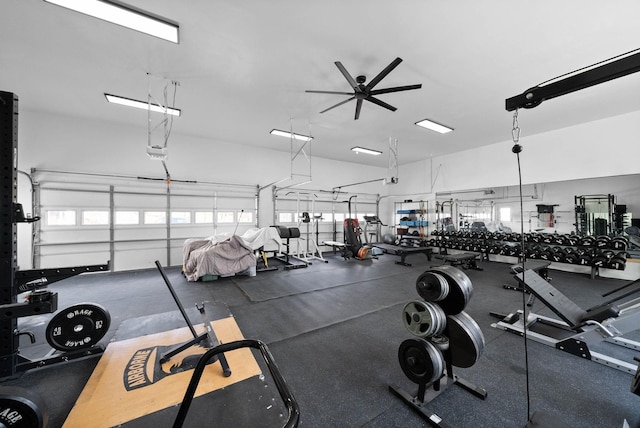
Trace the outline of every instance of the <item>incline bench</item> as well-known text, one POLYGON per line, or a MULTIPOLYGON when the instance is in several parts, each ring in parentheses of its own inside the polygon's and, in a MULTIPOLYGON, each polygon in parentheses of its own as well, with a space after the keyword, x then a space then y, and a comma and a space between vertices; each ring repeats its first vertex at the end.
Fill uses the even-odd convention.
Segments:
POLYGON ((614 306, 612 303, 640 290, 633 291, 587 310, 581 308, 531 269, 514 275, 519 283, 557 315, 563 321, 531 313, 524 315, 521 309, 504 317, 492 312, 493 316, 502 317, 500 321, 491 326, 520 335, 527 329, 527 337, 538 342, 590 360, 633 374, 637 372, 637 365, 589 350, 589 345, 605 341, 635 350, 640 349, 640 343, 621 337, 627 333, 640 329, 640 299, 635 299, 614 306), (561 331, 574 331, 569 337, 557 338, 530 330, 537 322, 549 326, 555 327, 561 331))

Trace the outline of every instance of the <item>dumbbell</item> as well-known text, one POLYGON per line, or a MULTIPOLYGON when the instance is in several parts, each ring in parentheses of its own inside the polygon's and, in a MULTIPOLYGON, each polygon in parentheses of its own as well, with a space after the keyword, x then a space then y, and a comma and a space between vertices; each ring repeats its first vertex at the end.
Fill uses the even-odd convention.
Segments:
POLYGON ((611 238, 607 236, 603 235, 602 236, 598 236, 596 239, 596 243, 595 244, 597 248, 602 248, 600 249, 606 248, 610 248, 611 242, 611 238))
POLYGON ((628 239, 625 237, 618 236, 620 237, 615 237, 612 239, 611 246, 613 249, 620 250, 626 250, 628 247, 628 239))

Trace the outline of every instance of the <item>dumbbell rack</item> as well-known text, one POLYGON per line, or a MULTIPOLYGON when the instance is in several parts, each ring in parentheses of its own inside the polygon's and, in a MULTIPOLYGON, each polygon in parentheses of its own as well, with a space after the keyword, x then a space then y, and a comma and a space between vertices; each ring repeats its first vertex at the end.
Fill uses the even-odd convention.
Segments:
POLYGON ((630 257, 626 251, 629 245, 628 238, 621 236, 612 237, 606 236, 587 236, 581 237, 577 235, 562 234, 524 233, 524 240, 525 244, 524 255, 521 245, 522 237, 519 233, 452 231, 434 231, 434 237, 430 241, 430 245, 445 248, 477 252, 481 253, 488 259, 490 255, 500 255, 521 258, 546 260, 556 263, 573 264, 590 267, 592 279, 598 274, 601 267, 616 270, 624 270, 626 266, 626 259, 630 257))

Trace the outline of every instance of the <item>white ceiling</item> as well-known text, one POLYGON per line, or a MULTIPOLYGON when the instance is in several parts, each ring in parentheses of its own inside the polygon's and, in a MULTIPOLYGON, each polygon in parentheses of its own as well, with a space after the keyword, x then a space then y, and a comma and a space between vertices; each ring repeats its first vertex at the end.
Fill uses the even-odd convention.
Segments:
MULTIPOLYGON (((505 99, 521 93, 528 88, 562 74, 640 47, 640 2, 633 0, 607 2, 600 0, 493 0, 309 1, 299 0, 187 1, 165 0, 128 0, 128 4, 179 23, 180 44, 174 44, 37 0, 3 0, 0 15, 0 90, 18 93, 21 110, 44 111, 147 127, 147 112, 107 104, 103 96, 105 92, 146 101, 150 72, 154 96, 162 97, 163 78, 179 81, 175 104, 184 114, 174 121, 172 135, 191 135, 219 141, 290 151, 289 139, 268 135, 275 128, 313 135, 312 155, 386 167, 389 137, 399 140, 399 164, 511 139, 512 113, 505 111, 505 99), (359 120, 354 120, 355 100, 320 115, 322 110, 343 100, 345 96, 304 93, 305 89, 343 91, 351 89, 333 62, 340 61, 353 76, 364 74, 370 80, 398 56, 405 60, 375 88, 422 83, 421 89, 378 96, 398 109, 395 113, 365 101, 359 120), (426 117, 456 129, 443 136, 413 125, 426 117), (355 155, 348 149, 357 145, 384 151, 384 156, 355 155)), ((527 136, 640 109, 640 73, 545 102, 537 108, 519 112, 523 143, 527 136)))

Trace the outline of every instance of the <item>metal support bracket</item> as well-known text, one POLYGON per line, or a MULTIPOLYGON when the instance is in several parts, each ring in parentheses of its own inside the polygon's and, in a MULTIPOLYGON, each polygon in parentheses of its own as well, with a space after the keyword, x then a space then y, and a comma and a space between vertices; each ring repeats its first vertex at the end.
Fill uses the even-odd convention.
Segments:
POLYGON ((560 80, 551 81, 551 83, 535 86, 525 91, 521 94, 505 100, 505 106, 507 111, 513 111, 519 108, 526 108, 528 109, 536 107, 544 101, 615 79, 640 71, 640 53, 636 53, 589 69, 579 73, 573 74, 560 80))

